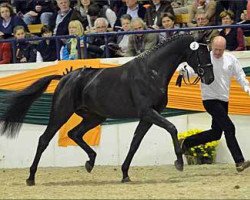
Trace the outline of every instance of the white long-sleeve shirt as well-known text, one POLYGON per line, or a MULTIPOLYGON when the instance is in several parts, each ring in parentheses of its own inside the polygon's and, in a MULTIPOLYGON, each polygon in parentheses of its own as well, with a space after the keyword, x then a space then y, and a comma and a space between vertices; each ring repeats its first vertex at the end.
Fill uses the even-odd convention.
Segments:
MULTIPOLYGON (((229 98, 230 89, 231 83, 231 79, 233 76, 246 92, 246 89, 250 87, 249 82, 246 78, 246 76, 243 70, 241 65, 237 59, 234 55, 228 52, 224 52, 223 56, 222 57, 218 59, 214 57, 212 52, 210 52, 211 57, 211 61, 213 65, 214 79, 214 81, 209 85, 207 85, 203 83, 201 83, 201 90, 202 100, 209 100, 214 99, 221 100, 227 102, 228 102, 229 98)), ((187 67, 186 69, 188 72, 190 77, 191 76, 195 75, 194 72, 191 67, 187 67)))

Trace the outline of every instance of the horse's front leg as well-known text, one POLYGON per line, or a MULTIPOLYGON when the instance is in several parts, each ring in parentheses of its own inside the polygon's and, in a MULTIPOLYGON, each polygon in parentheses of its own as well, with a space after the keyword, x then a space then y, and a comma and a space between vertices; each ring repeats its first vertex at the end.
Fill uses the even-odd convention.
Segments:
POLYGON ((178 141, 177 132, 178 134, 176 127, 169 121, 162 116, 156 111, 152 109, 149 109, 148 111, 144 113, 143 118, 144 120, 159 126, 163 128, 168 131, 171 135, 173 141, 175 153, 177 157, 177 159, 175 162, 175 166, 177 170, 182 171, 183 171, 183 166, 184 164, 182 156, 182 151, 180 145, 178 141))
POLYGON ((140 144, 144 136, 152 125, 153 124, 148 122, 142 121, 140 121, 135 131, 134 136, 131 143, 129 151, 124 162, 122 166, 122 171, 123 175, 122 182, 130 182, 130 177, 129 179, 128 173, 129 167, 134 156, 134 155, 139 147, 140 144))

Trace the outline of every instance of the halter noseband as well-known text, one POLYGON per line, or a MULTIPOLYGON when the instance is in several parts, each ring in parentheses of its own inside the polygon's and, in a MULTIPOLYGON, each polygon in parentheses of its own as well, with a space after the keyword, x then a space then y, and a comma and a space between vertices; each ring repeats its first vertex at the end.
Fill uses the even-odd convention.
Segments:
MULTIPOLYGON (((187 85, 196 85, 204 74, 205 73, 204 68, 204 67, 208 67, 212 65, 211 64, 207 64, 202 66, 200 61, 200 57, 199 56, 198 51, 199 46, 198 47, 197 49, 195 49, 196 47, 195 46, 193 47, 194 49, 191 48, 191 45, 190 47, 192 50, 193 51, 192 54, 195 53, 196 53, 196 57, 197 59, 198 65, 196 70, 194 70, 198 75, 193 82, 190 81, 190 77, 187 69, 187 81, 186 81, 184 76, 181 73, 178 77, 176 81, 176 85, 180 87, 181 87, 181 84, 183 78, 184 83, 187 85)), ((197 45, 201 45, 205 46, 209 46, 207 44, 201 43, 197 43, 197 45)))

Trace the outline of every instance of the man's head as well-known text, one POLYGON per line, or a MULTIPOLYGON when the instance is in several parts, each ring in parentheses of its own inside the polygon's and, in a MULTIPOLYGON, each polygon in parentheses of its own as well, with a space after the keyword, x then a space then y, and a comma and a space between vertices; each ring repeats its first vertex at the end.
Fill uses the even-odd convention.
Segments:
MULTIPOLYGON (((132 19, 131 24, 131 29, 135 31, 142 31, 147 29, 147 28, 144 22, 141 18, 137 17, 139 18, 136 18, 132 19)), ((135 34, 138 36, 142 36, 144 34, 135 34)))
POLYGON ((198 27, 207 26, 209 23, 209 19, 208 19, 206 14, 205 12, 200 10, 200 11, 197 12, 195 16, 195 21, 196 19, 197 25, 198 27))
POLYGON ((70 1, 68 0, 56 0, 58 8, 59 8, 62 13, 67 12, 70 8, 70 1))
POLYGON ((99 33, 103 32, 107 32, 108 24, 108 22, 106 18, 99 17, 101 18, 97 18, 94 23, 94 25, 96 32, 100 32, 99 33))
POLYGON ((216 38, 215 36, 212 42, 212 53, 214 57, 218 59, 222 57, 225 49, 226 47, 226 41, 224 37, 220 36, 216 36, 216 38))

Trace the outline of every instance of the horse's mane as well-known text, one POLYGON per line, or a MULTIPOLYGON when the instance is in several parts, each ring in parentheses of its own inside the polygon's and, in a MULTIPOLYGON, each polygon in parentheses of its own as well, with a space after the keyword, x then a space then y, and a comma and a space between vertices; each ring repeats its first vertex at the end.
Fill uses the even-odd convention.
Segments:
POLYGON ((136 59, 145 59, 145 57, 148 58, 148 54, 149 55, 153 52, 154 52, 159 49, 166 46, 170 46, 172 43, 173 42, 177 40, 178 39, 189 36, 193 36, 192 35, 191 33, 186 33, 182 34, 176 34, 170 37, 169 37, 165 40, 161 42, 160 42, 152 48, 148 50, 145 51, 136 57, 136 59))

